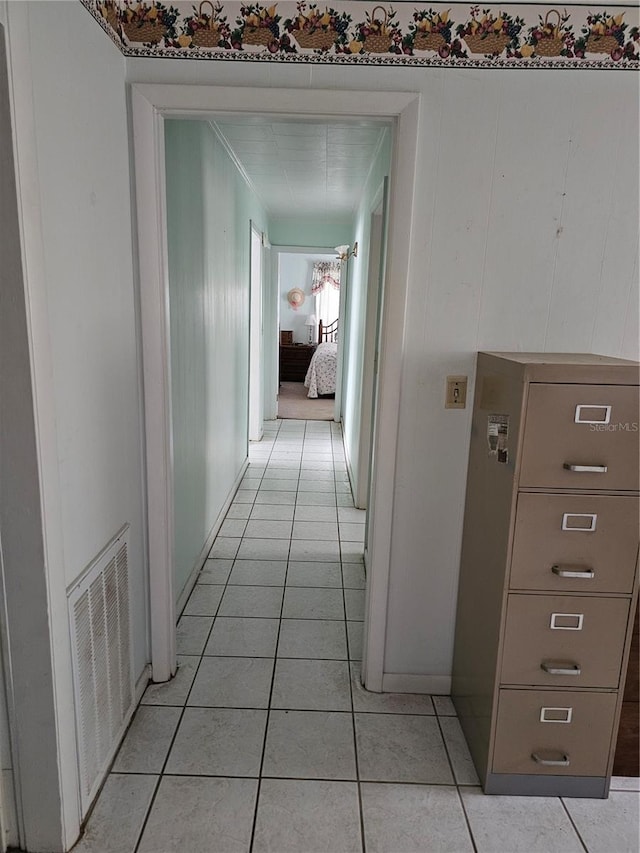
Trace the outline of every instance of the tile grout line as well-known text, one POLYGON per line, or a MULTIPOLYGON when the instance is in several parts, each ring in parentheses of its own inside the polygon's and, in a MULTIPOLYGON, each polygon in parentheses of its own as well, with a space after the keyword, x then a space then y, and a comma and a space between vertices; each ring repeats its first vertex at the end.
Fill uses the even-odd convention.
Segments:
POLYGON ((458 798, 463 814, 465 822, 474 853, 478 853, 478 849, 471 824, 460 788, 456 783, 456 790, 458 798))
MULTIPOLYGON (((434 707, 434 711, 443 745, 449 764, 457 797, 461 807, 467 829, 474 853, 478 853, 476 842, 473 833, 470 821, 465 807, 464 802, 458 781, 448 745, 437 709, 431 696, 431 701, 434 707)), ((464 786, 468 788, 473 786, 464 786)))
POLYGON ((583 847, 586 853, 590 853, 589 852, 587 845, 583 839, 581 834, 570 812, 567 807, 563 797, 556 798, 560 801, 562 808, 566 814, 575 833, 579 841, 583 847))
MULTIPOLYGON (((366 784, 399 785, 418 788, 431 787, 453 790, 457 786, 438 782, 428 782, 405 780, 400 782, 396 779, 361 780, 366 784)), ((265 774, 260 778, 277 781, 281 780, 303 782, 315 781, 330 782, 344 782, 356 784, 356 780, 352 778, 334 777, 321 777, 278 776, 265 774)), ((201 773, 196 774, 176 771, 164 773, 162 777, 180 778, 189 777, 220 779, 240 779, 257 781, 257 776, 237 775, 231 777, 227 774, 201 773)), ((136 772, 129 772, 120 771, 115 775, 130 776, 156 776, 159 774, 136 772)), ((348 715, 350 712, 322 712, 327 713, 348 715)), ((469 789, 481 787, 468 785, 469 789)))
MULTIPOLYGON (((266 708, 253 705, 244 706, 236 705, 206 705, 192 704, 187 706, 166 704, 168 705, 146 705, 141 707, 150 708, 180 708, 185 707, 203 710, 209 709, 246 710, 267 710, 266 708)), ((292 712, 345 714, 350 715, 352 711, 321 708, 303 708, 294 706, 290 707, 274 708, 273 710, 283 711, 287 713, 292 712)), ((383 711, 358 710, 354 712, 363 715, 369 715, 404 718, 408 716, 419 716, 427 719, 431 719, 436 715, 422 714, 414 712, 406 713, 383 711)), ((277 660, 291 660, 313 662, 350 663, 343 659, 325 659, 291 658, 282 657, 277 660)), ((144 771, 125 771, 119 770, 115 773, 126 773, 136 775, 158 775, 154 772, 148 773, 144 771)), ((461 783, 461 786, 466 788, 478 787, 480 783, 461 783)), ((262 657, 258 660, 269 660, 269 657, 262 657)), ((239 658, 225 658, 233 660, 243 660, 239 658)), ((442 783, 451 787, 453 783, 442 783)), ((352 661, 358 665, 361 661, 352 661)))
MULTIPOLYGON (((201 666, 205 655, 204 653, 210 639, 215 623, 224 595, 229 584, 229 578, 233 570, 233 566, 237 557, 237 551, 236 555, 233 559, 231 568, 218 603, 216 607, 216 611, 213 617, 211 626, 208 632, 200 654, 198 663, 195 670, 193 679, 185 697, 179 717, 157 780, 152 797, 150 801, 133 849, 133 853, 138 851, 157 797, 160 785, 165 774, 167 764, 186 711, 189 698, 192 692, 201 666)), ((180 620, 185 612, 184 611, 193 592, 193 589, 180 615, 180 620)), ((218 535, 216 536, 206 559, 203 568, 213 548, 218 535)), ((202 572, 202 568, 194 585, 194 591, 198 584, 198 580, 202 572)), ((226 513, 222 523, 228 519, 226 513)), ((255 502, 255 497, 251 505, 252 508, 255 502)), ((137 707, 141 708, 141 701, 137 707)), ((250 467, 250 460, 247 469, 250 467)), ((261 483, 263 478, 260 478, 261 483)))
POLYGON ((261 792, 264 765, 271 710, 271 704, 275 681, 277 661, 277 655, 282 624, 282 615, 284 607, 285 594, 288 571, 289 558, 291 549, 291 538, 289 541, 289 549, 286 564, 277 634, 273 657, 273 664, 270 688, 268 700, 260 764, 258 774, 254 811, 249 844, 249 853, 253 850, 261 792))
MULTIPOLYGON (((211 625, 199 656, 199 660, 195 670, 193 679, 187 693, 173 734, 158 777, 158 782, 156 786, 139 833, 138 838, 132 853, 137 853, 149 820, 167 765, 187 708, 189 698, 192 692, 205 655, 204 653, 215 625, 216 618, 223 600, 226 589, 228 585, 228 578, 215 610, 211 625)), ((182 611, 181 618, 191 596, 198 585, 198 578, 182 611)), ((232 567, 228 577, 233 569, 233 562, 232 567)), ((197 577, 200 577, 202 569, 197 577)), ((215 543, 215 538, 211 548, 215 543)), ((178 668, 176 666, 176 676, 178 668)), ((142 706, 139 703, 138 708, 142 706)))
MULTIPOLYGON (((338 521, 338 539, 342 585, 345 639, 347 647, 347 672, 351 709, 351 715, 356 776, 356 786, 358 805, 361 849, 362 853, 366 853, 366 843, 361 781, 360 776, 360 762, 357 737, 353 695, 353 680, 352 663, 350 659, 350 653, 345 586, 344 565, 342 558, 342 542, 340 538, 340 527, 338 521)), ((336 491, 336 517, 340 518, 337 507, 337 488, 336 491)), ((333 432, 331 436, 332 448, 334 443, 333 432)), ((334 488, 335 484, 335 467, 334 469, 334 488)))

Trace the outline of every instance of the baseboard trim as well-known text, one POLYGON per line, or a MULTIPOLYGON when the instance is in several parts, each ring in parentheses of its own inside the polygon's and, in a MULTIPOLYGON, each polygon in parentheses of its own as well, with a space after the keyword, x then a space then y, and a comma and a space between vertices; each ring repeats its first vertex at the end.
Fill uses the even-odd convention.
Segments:
POLYGON ((451 690, 451 676, 424 675, 395 673, 384 673, 382 681, 382 692, 430 694, 435 695, 449 695, 451 690))
POLYGON ((349 450, 347 443, 344 439, 344 421, 341 421, 343 440, 343 444, 345 456, 346 469, 348 475, 352 498, 354 498, 354 505, 355 503, 355 488, 354 477, 349 450))
POLYGON ((143 669, 135 684, 134 691, 134 707, 136 709, 147 687, 151 680, 151 664, 146 664, 143 669))
POLYGON ((188 579, 178 599, 176 610, 178 616, 180 616, 196 583, 197 579, 212 546, 214 540, 234 499, 249 464, 248 458, 244 460, 239 473, 220 512, 209 533, 188 579))

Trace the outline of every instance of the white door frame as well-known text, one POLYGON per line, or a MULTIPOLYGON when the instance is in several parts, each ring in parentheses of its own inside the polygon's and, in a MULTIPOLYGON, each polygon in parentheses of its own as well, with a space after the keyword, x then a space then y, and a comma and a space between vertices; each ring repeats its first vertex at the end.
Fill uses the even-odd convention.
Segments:
POLYGON ((170 394, 171 382, 168 343, 168 296, 163 117, 205 118, 213 113, 250 113, 350 119, 360 117, 390 118, 396 122, 392 163, 387 280, 383 321, 375 454, 377 462, 372 484, 375 497, 370 539, 362 680, 370 690, 381 691, 383 678, 398 421, 415 176, 420 98, 418 93, 373 91, 367 92, 301 89, 278 89, 184 85, 138 84, 131 86, 144 371, 150 577, 152 666, 154 680, 167 680, 175 670, 175 614, 172 565, 173 543, 173 508, 170 394))
POLYGON ((348 330, 347 305, 350 281, 350 270, 349 259, 341 261, 339 308, 338 344, 336 362, 336 385, 334 399, 334 421, 340 423, 342 419, 344 384, 344 374, 345 364, 344 355, 349 334, 348 330))
MULTIPOLYGON (((334 248, 319 246, 293 246, 278 244, 272 246, 272 279, 271 284, 273 300, 273 309, 271 317, 267 319, 266 324, 270 326, 269 335, 273 334, 273 339, 276 343, 276 354, 279 354, 279 335, 278 337, 280 318, 280 255, 285 254, 325 254, 334 258, 336 257, 334 248)), ((272 393, 275 393, 275 410, 277 414, 277 399, 279 392, 279 358, 276 358, 274 383, 272 387, 272 393)), ((340 352, 340 339, 337 346, 340 352)), ((315 313, 312 307, 309 313, 315 313)))
POLYGON ((367 273, 367 288, 365 305, 364 346, 361 411, 358 445, 357 479, 354 485, 354 501, 357 508, 367 508, 369 492, 372 454, 373 428, 375 413, 375 386, 377 367, 377 347, 381 317, 380 312, 380 299, 384 273, 384 255, 386 251, 386 240, 384 192, 386 184, 384 180, 377 191, 369 211, 370 233, 367 273))
POLYGON ((274 282, 278 275, 274 271, 273 251, 267 235, 263 234, 263 344, 262 380, 263 384, 263 421, 277 419, 278 371, 279 354, 277 336, 278 310, 274 282))
POLYGON ((251 220, 250 225, 250 262, 249 266, 250 277, 249 372, 249 396, 248 441, 261 441, 263 434, 264 409, 263 400, 263 283, 264 276, 263 265, 263 231, 251 220), (258 268, 256 276, 256 260, 258 268))

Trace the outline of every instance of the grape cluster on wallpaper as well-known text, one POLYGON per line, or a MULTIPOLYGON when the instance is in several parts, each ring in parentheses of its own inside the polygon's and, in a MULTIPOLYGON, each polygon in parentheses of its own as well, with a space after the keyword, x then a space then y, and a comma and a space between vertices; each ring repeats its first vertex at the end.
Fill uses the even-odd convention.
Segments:
POLYGON ((535 68, 638 69, 640 50, 639 10, 635 8, 550 7, 530 5, 484 7, 457 3, 423 6, 409 1, 393 5, 339 1, 331 5, 285 1, 271 5, 211 2, 166 4, 149 0, 81 0, 127 56, 327 63, 535 68))

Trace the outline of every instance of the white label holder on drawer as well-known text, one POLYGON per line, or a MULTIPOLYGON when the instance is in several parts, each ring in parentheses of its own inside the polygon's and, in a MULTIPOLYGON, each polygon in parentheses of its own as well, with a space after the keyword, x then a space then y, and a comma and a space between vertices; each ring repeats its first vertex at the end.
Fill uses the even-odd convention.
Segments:
POLYGON ((584 614, 568 613, 563 613, 557 612, 551 614, 550 627, 553 630, 573 630, 578 631, 583 629, 584 614), (557 624, 557 622, 562 619, 566 619, 575 620, 576 624, 574 625, 567 625, 557 624))
POLYGON ((609 424, 612 407, 608 405, 581 404, 576 406, 574 422, 576 423, 589 424, 609 424), (596 420, 582 417, 582 409, 597 410, 603 410, 604 414, 604 417, 596 420))
POLYGON ((540 722, 545 723, 557 723, 566 724, 571 723, 572 719, 573 707, 542 707, 540 714, 540 722), (561 719, 558 715, 562 713, 565 716, 561 719))
POLYGON ((570 513, 563 513, 562 526, 562 530, 566 531, 589 532, 593 532, 596 530, 597 514, 593 513, 570 513), (579 518, 590 519, 590 527, 577 526, 570 524, 570 519, 577 519, 579 518))

